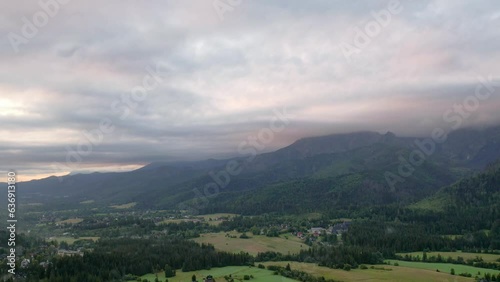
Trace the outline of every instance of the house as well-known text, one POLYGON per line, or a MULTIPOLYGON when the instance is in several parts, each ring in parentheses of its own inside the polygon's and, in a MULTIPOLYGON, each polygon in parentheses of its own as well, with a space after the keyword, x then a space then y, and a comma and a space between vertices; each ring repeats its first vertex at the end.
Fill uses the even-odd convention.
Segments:
POLYGON ((309 233, 317 237, 318 236, 323 232, 327 231, 326 230, 325 228, 319 227, 315 227, 311 228, 309 233))
POLYGON ((30 262, 30 260, 28 259, 23 259, 21 263, 21 268, 27 268, 29 266, 30 262))

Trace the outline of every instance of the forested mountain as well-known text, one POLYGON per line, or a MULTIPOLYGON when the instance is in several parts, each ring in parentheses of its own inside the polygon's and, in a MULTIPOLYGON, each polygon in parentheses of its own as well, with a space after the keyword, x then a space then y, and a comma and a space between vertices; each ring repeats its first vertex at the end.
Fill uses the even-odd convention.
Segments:
POLYGON ((196 206, 196 193, 192 190, 203 191, 207 184, 216 182, 221 186, 216 197, 211 197, 209 206, 200 207, 201 211, 235 211, 252 214, 256 204, 260 204, 259 212, 272 211, 287 211, 298 212, 329 209, 336 207, 346 208, 360 206, 399 203, 408 204, 432 195, 440 188, 482 169, 493 160, 500 158, 500 127, 482 129, 464 129, 450 133, 444 144, 435 144, 435 151, 425 158, 425 162, 414 167, 410 175, 401 176, 400 168, 418 148, 415 141, 424 138, 398 137, 391 133, 362 132, 305 138, 277 151, 254 156, 243 156, 230 160, 210 160, 195 162, 174 162, 154 163, 134 171, 121 173, 100 173, 69 175, 61 178, 51 177, 40 180, 19 183, 19 194, 25 201, 52 204, 54 208, 71 206, 82 201, 93 200, 95 205, 123 204, 129 202, 136 202, 138 208, 175 208, 180 202, 196 206), (224 177, 226 166, 230 161, 239 165, 241 172, 228 178, 224 177), (387 182, 387 172, 399 176, 401 181, 392 187, 387 182))
POLYGON ((415 204, 410 207, 418 211, 430 211, 436 215, 436 220, 440 221, 442 226, 455 226, 458 232, 465 230, 480 230, 487 229, 496 230, 496 233, 490 235, 498 236, 496 243, 492 248, 500 248, 500 162, 496 162, 488 167, 485 172, 461 180, 449 186, 444 187, 432 196, 415 204))
POLYGON ((488 166, 486 170, 483 172, 468 178, 463 179, 449 186, 444 187, 441 189, 434 195, 415 204, 414 206, 418 208, 430 209, 437 210, 462 209, 487 208, 500 205, 500 160, 488 166))

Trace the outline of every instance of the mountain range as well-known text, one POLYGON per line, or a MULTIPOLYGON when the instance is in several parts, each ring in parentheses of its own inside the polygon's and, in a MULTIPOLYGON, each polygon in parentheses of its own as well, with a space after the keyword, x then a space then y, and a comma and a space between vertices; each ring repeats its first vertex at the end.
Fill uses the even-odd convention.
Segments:
POLYGON ((408 137, 399 137, 392 133, 360 132, 305 138, 279 150, 254 156, 240 156, 232 159, 218 160, 213 159, 193 162, 164 162, 152 163, 134 171, 117 173, 99 173, 68 175, 60 178, 54 177, 18 183, 18 194, 22 203, 40 203, 58 209, 65 209, 86 202, 85 207, 105 206, 135 202, 138 209, 160 208, 164 209, 185 207, 201 212, 237 212, 247 214, 255 214, 267 212, 301 212, 398 203, 412 204, 437 195, 439 190, 464 178, 472 177, 500 158, 500 126, 480 129, 462 129, 449 133, 445 143, 437 144, 433 153, 425 156, 422 162, 411 166, 411 173, 402 174, 401 169, 419 149, 415 141, 424 138, 408 137), (399 181, 394 185, 388 184, 388 175, 396 176, 399 181))

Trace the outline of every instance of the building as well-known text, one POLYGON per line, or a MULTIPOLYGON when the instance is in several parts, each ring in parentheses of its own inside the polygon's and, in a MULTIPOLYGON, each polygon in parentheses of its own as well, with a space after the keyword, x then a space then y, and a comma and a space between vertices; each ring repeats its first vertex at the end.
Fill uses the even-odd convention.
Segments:
POLYGON ((75 256, 80 255, 78 256, 83 256, 83 253, 80 251, 76 251, 61 249, 59 249, 57 253, 60 256, 75 256))
POLYGON ((30 262, 30 260, 28 259, 23 259, 21 263, 21 268, 27 268, 29 266, 30 262))
POLYGON ((314 227, 310 229, 310 234, 314 235, 315 236, 319 236, 321 233, 326 231, 326 229, 321 227, 314 227))

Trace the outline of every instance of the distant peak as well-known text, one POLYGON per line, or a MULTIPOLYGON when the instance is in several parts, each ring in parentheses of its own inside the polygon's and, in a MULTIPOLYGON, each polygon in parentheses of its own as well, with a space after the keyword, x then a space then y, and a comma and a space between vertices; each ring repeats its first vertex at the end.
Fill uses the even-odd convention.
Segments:
POLYGON ((393 138, 397 136, 393 133, 394 132, 389 131, 388 132, 384 134, 384 136, 393 138))
POLYGON ((356 131, 354 132, 340 133, 336 133, 318 136, 313 136, 300 138, 295 142, 302 141, 306 141, 322 139, 339 138, 357 137, 364 136, 378 136, 382 135, 377 132, 371 131, 356 131))

